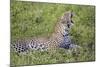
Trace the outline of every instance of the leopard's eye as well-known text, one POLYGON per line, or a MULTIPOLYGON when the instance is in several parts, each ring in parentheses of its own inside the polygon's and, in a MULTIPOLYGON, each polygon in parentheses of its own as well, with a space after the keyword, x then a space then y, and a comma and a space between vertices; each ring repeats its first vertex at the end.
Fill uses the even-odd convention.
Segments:
POLYGON ((72 19, 71 22, 72 23, 74 23, 72 19))

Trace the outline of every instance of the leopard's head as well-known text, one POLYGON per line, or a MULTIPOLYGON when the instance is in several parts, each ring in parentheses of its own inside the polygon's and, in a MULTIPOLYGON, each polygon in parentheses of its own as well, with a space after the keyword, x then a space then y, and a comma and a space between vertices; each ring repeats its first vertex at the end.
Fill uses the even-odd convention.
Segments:
POLYGON ((63 34, 64 34, 68 33, 65 31, 69 31, 72 26, 74 23, 72 19, 74 15, 74 13, 70 11, 66 12, 65 12, 61 19, 61 22, 63 30, 63 34))

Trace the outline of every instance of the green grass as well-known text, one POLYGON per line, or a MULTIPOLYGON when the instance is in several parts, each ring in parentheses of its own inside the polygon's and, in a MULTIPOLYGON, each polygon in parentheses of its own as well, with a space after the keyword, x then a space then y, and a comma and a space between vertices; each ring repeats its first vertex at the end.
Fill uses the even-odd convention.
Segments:
POLYGON ((11 41, 12 41, 23 38, 28 38, 26 39, 36 36, 50 36, 54 30, 55 25, 59 20, 59 18, 65 13, 63 12, 69 11, 73 11, 75 15, 73 18, 74 22, 74 26, 72 28, 70 32, 70 34, 72 37, 73 42, 78 45, 82 47, 82 48, 76 51, 68 52, 68 50, 58 48, 58 49, 50 51, 44 52, 40 52, 38 51, 30 53, 27 55, 20 55, 20 56, 15 53, 11 53, 11 65, 27 65, 44 64, 61 63, 71 62, 88 61, 94 61, 95 59, 95 8, 94 6, 84 5, 74 5, 60 4, 42 3, 25 2, 21 2, 13 0, 11 0, 11 41))

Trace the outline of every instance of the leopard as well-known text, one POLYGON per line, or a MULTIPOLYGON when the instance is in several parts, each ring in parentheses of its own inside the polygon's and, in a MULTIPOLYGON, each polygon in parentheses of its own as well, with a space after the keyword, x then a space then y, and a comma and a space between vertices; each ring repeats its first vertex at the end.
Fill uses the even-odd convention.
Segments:
POLYGON ((24 40, 18 40, 15 42, 11 44, 11 49, 14 49, 12 51, 19 53, 21 53, 26 52, 39 50, 40 51, 46 51, 52 48, 61 48, 65 49, 74 48, 75 46, 75 44, 73 44, 70 36, 69 32, 74 23, 72 19, 73 15, 73 12, 71 11, 66 11, 61 17, 57 23, 54 28, 54 31, 50 37, 33 37, 32 39, 26 40, 28 39, 24 40))

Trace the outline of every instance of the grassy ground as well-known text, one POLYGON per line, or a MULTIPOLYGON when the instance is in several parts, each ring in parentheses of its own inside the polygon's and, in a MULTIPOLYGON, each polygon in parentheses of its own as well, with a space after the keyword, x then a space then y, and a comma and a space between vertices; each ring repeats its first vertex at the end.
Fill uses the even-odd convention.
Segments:
POLYGON ((50 36, 51 34, 54 30, 55 25, 59 19, 63 14, 64 12, 69 11, 73 11, 75 14, 74 19, 73 17, 74 22, 74 26, 72 28, 70 32, 70 34, 72 37, 73 42, 78 45, 82 47, 82 48, 76 51, 77 52, 73 51, 71 52, 68 50, 58 48, 55 50, 43 52, 36 51, 28 54, 29 55, 20 55, 20 56, 15 53, 11 53, 11 65, 27 65, 44 64, 61 63, 71 62, 88 61, 94 61, 95 59, 95 7, 93 6, 83 5, 85 6, 79 5, 72 5, 60 4, 40 3, 24 2, 20 2, 13 0, 11 0, 11 42, 18 39, 25 38, 30 38, 36 36, 50 36))

